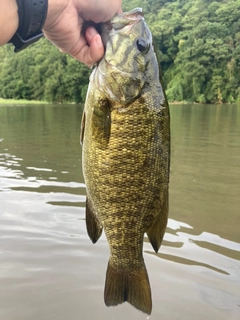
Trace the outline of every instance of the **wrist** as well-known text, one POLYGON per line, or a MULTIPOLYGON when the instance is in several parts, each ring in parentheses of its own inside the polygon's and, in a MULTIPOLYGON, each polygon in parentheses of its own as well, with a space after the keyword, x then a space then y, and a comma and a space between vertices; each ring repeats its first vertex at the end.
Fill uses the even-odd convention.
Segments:
POLYGON ((16 0, 18 8, 19 24, 18 28, 16 32, 13 36, 10 41, 15 47, 15 52, 18 52, 29 46, 31 44, 39 40, 43 36, 42 30, 44 23, 46 19, 48 6, 48 0, 16 0))
POLYGON ((58 19, 61 15, 61 14, 67 6, 71 1, 72 0, 48 0, 48 10, 46 19, 45 23, 43 27, 43 30, 50 28, 57 23, 58 19))

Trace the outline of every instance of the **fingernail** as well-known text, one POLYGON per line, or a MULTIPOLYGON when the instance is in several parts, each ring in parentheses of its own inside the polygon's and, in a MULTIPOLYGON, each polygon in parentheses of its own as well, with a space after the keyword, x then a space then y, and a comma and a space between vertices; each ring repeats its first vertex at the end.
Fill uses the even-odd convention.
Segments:
POLYGON ((97 33, 96 29, 93 27, 89 27, 87 30, 88 36, 91 38, 93 38, 97 33))
POLYGON ((99 48, 102 48, 103 46, 103 45, 100 35, 98 34, 95 38, 96 43, 99 48))

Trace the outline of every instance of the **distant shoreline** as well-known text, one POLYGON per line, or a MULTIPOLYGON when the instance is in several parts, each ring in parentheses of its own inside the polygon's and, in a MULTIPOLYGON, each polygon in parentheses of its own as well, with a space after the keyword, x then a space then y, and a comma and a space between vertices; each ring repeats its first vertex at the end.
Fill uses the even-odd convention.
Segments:
MULTIPOLYGON (((64 102, 60 103, 54 102, 51 103, 46 101, 30 100, 20 99, 21 100, 11 99, 6 99, 0 98, 0 105, 5 105, 9 104, 13 105, 22 104, 60 104, 58 105, 65 104, 75 104, 77 103, 69 102, 64 102)), ((215 103, 202 103, 186 101, 172 101, 174 102, 169 102, 170 105, 186 105, 190 104, 203 105, 240 105, 240 103, 221 103, 223 104, 215 103)))
POLYGON ((49 102, 45 101, 30 100, 26 100, 22 99, 21 100, 11 99, 6 99, 0 98, 0 105, 12 104, 16 105, 17 104, 49 104, 49 102))

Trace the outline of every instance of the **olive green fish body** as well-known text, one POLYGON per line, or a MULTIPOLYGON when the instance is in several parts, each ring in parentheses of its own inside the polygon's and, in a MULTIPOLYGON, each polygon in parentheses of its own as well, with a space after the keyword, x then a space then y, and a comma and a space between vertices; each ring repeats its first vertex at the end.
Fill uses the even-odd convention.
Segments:
POLYGON ((107 32, 106 49, 105 56, 91 75, 82 123, 83 163, 83 169, 87 192, 86 219, 88 233, 93 242, 97 241, 104 229, 110 248, 110 256, 106 278, 105 293, 105 301, 107 305, 115 305, 127 301, 144 312, 151 314, 151 292, 142 253, 144 232, 146 232, 155 250, 158 251, 166 228, 168 211, 169 151, 170 146, 169 117, 168 105, 159 79, 158 66, 151 42, 151 34, 138 8, 131 12, 116 16, 111 22, 113 28, 107 32))

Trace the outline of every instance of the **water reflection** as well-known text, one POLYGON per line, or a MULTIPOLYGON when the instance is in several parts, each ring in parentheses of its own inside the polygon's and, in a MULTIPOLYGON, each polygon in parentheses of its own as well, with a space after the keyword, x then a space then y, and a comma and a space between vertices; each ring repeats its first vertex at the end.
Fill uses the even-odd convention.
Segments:
MULTIPOLYGON (((105 308, 103 301, 103 290, 105 273, 108 256, 108 248, 104 234, 94 247, 86 234, 84 217, 85 197, 85 187, 81 170, 81 149, 79 145, 79 129, 82 110, 80 106, 41 106, 0 106, 0 272, 0 318, 13 320, 48 319, 54 320, 77 319, 82 316, 91 319, 122 319, 125 315, 126 319, 146 318, 127 305, 118 308, 105 308)), ((236 106, 191 106, 186 105, 171 107, 172 147, 171 180, 170 187, 170 217, 164 241, 159 253, 155 254, 146 236, 144 246, 145 258, 152 287, 153 301, 153 312, 151 319, 222 319, 239 319, 240 309, 240 248, 239 215, 240 199, 239 195, 240 179, 240 108, 236 106)))
MULTIPOLYGON (((197 261, 184 258, 173 255, 158 253, 156 255, 161 258, 171 261, 172 261, 183 264, 196 266, 200 266, 206 268, 208 268, 215 271, 219 272, 223 274, 230 275, 229 273, 223 270, 217 268, 208 264, 199 262, 197 261)), ((146 252, 146 253, 153 254, 155 253, 147 251, 146 252)))

